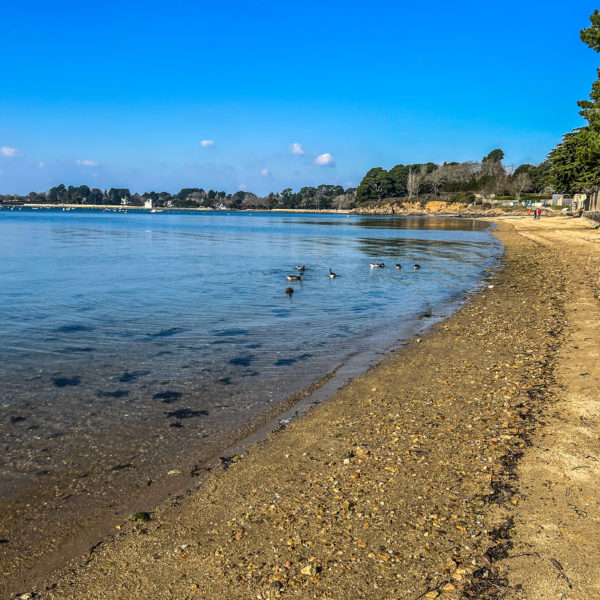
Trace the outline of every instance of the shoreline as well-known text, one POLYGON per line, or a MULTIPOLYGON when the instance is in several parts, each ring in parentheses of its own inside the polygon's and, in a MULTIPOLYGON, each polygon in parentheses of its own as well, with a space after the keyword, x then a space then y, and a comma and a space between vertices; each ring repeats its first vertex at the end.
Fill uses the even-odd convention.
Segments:
MULTIPOLYGON (((148 208, 140 206, 64 204, 52 204, 44 203, 38 204, 6 205, 0 205, 0 209, 28 208, 33 209, 70 209, 101 210, 114 212, 139 211, 149 211, 154 210, 159 213, 169 212, 173 213, 182 212, 240 213, 245 214, 259 213, 276 214, 334 214, 363 217, 429 217, 471 219, 475 218, 488 219, 521 216, 528 216, 528 207, 516 207, 510 211, 497 207, 490 208, 476 207, 470 208, 463 204, 458 204, 454 209, 452 203, 441 202, 437 204, 448 204, 444 208, 433 210, 395 207, 389 204, 375 207, 357 207, 353 209, 293 209, 279 208, 270 210, 261 208, 227 209, 217 209, 202 207, 189 208, 171 207, 160 207, 148 208)), ((565 216, 549 207, 542 207, 544 217, 565 216)))
MULTIPOLYGON (((152 473, 152 487, 145 488, 144 472, 127 471, 125 476, 132 481, 132 490, 138 494, 123 495, 120 501, 113 500, 108 510, 100 510, 97 506, 85 519, 75 508, 69 509, 62 503, 61 531, 49 528, 45 539, 54 538, 48 547, 36 549, 31 557, 29 551, 20 552, 18 568, 5 559, 6 566, 14 570, 4 570, 4 584, 0 583, 0 593, 4 585, 11 590, 18 590, 35 580, 40 580, 72 559, 76 558, 113 530, 115 526, 140 509, 149 510, 177 496, 201 487, 206 473, 221 466, 229 457, 247 453, 252 447, 265 441, 269 435, 302 416, 319 404, 326 402, 355 377, 373 368, 391 352, 395 352, 409 344, 412 338, 422 336, 436 327, 467 302, 473 294, 473 290, 466 290, 465 295, 433 307, 434 316, 417 316, 407 325, 399 325, 393 336, 371 335, 369 344, 384 343, 384 348, 380 347, 352 352, 329 373, 293 394, 289 395, 239 427, 223 440, 224 445, 204 457, 194 459, 194 466, 174 464, 178 475, 152 473), (31 575, 30 567, 37 564, 35 579, 31 575)), ((14 531, 5 531, 5 536, 15 540, 14 531)), ((87 486, 93 494, 95 489, 91 481, 87 486)), ((43 515, 34 512, 33 521, 43 515)), ((60 481, 53 486, 59 491, 60 481)), ((10 511, 12 506, 6 505, 5 510, 10 511)), ((60 485, 61 494, 66 486, 60 485)), ((28 538, 23 534, 23 542, 28 538)))
POLYGON ((280 597, 293 593, 343 598, 348 585, 354 586, 356 597, 455 597, 459 594, 481 592, 488 583, 499 585, 492 548, 503 544, 502 532, 494 534, 498 519, 489 506, 515 506, 514 457, 530 445, 546 402, 552 401, 553 365, 563 337, 564 290, 555 274, 537 266, 547 250, 532 236, 509 231, 510 219, 499 220, 499 233, 507 247, 505 266, 490 288, 471 298, 465 307, 438 325, 420 342, 386 356, 377 365, 345 386, 335 397, 271 437, 230 468, 209 473, 201 487, 155 509, 148 524, 122 524, 113 539, 105 539, 91 550, 89 557, 47 580, 48 590, 36 589, 41 598, 116 598, 125 592, 131 597, 160 597, 168 585, 179 598, 193 593, 200 597, 280 597), (455 456, 447 456, 448 442, 455 450, 455 456), (521 305, 530 301, 525 316, 521 305))

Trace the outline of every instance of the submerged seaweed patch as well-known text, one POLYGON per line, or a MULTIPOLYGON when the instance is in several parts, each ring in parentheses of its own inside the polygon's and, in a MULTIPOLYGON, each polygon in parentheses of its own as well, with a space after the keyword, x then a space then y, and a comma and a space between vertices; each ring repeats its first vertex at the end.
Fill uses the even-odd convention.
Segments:
POLYGON ((71 378, 61 377, 52 377, 52 380, 55 386, 59 387, 78 386, 81 382, 80 378, 76 376, 71 378))
POLYGON ((172 328, 164 329, 158 332, 145 334, 150 338, 160 338, 169 337, 181 333, 184 329, 177 327, 172 328))
POLYGON ((187 408, 163 413, 168 417, 166 418, 186 419, 201 416, 207 416, 209 413, 205 410, 194 410, 187 408))
POLYGON ((136 381, 138 377, 146 375, 150 373, 150 371, 138 371, 130 372, 126 370, 124 374, 119 378, 119 382, 125 383, 132 382, 136 381))
POLYGON ((153 395, 153 399, 160 399, 163 403, 167 403, 167 404, 171 403, 180 399, 182 395, 182 393, 176 391, 170 390, 165 391, 157 393, 153 395))
POLYGON ((242 356, 234 358, 229 361, 230 364, 237 366, 250 366, 250 365, 253 361, 255 357, 252 355, 248 355, 246 356, 242 356))
POLYGON ((120 398, 128 396, 131 392, 127 390, 123 390, 107 391, 100 390, 98 391, 97 392, 97 396, 101 397, 120 398))
POLYGON ((95 351, 95 348, 89 346, 83 347, 72 346, 70 347, 65 347, 63 350, 64 353, 87 353, 95 351))
POLYGON ((288 366, 293 364, 299 360, 296 358, 289 358, 287 359, 279 359, 275 362, 275 366, 288 366))

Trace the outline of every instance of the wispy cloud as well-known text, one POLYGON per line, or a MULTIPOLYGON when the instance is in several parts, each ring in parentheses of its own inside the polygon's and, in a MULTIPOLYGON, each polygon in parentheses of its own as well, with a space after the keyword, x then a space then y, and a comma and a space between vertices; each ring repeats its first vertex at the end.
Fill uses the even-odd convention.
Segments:
POLYGON ((242 191, 246 190, 247 186, 246 184, 240 184, 238 187, 238 189, 242 191))
POLYGON ((43 162, 38 162, 38 167, 41 168, 45 168, 45 163, 43 162))
POLYGON ((335 166, 335 161, 333 156, 329 153, 323 153, 325 154, 318 155, 315 160, 315 164, 321 166, 335 166))
POLYGON ((267 168, 262 168, 260 172, 262 176, 267 176, 271 175, 271 171, 267 168))
POLYGON ((214 147, 214 141, 212 140, 203 140, 199 143, 202 147, 209 148, 214 147))
POLYGON ((98 162, 90 160, 77 160, 76 163, 78 165, 93 167, 94 166, 98 166, 99 164, 98 162))
POLYGON ((13 157, 22 156, 22 154, 18 149, 7 146, 4 146, 0 147, 0 153, 2 156, 9 157, 13 157))
POLYGON ((297 155, 304 155, 305 151, 301 144, 297 142, 295 142, 290 145, 289 149, 292 154, 297 155))

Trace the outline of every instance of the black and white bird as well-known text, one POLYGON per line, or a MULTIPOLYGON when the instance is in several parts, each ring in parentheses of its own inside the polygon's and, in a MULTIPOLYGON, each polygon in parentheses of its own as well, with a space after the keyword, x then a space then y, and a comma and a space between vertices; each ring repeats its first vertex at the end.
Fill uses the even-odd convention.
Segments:
POLYGON ((333 272, 331 268, 329 270, 329 278, 331 279, 336 278, 336 274, 333 272))
POLYGON ((400 269, 402 268, 401 264, 397 263, 396 262, 395 268, 399 270, 400 269))
POLYGON ((384 268, 385 264, 383 262, 381 263, 370 263, 370 267, 373 268, 384 268))
POLYGON ((299 272, 300 271, 304 272, 306 269, 305 265, 300 266, 298 265, 297 264, 296 268, 299 272))
POLYGON ((294 289, 290 287, 288 287, 287 289, 286 287, 285 293, 291 298, 294 292, 294 289))
POLYGON ((419 264, 415 264, 414 266, 414 270, 417 270, 421 268, 419 264))
POLYGON ((303 274, 304 273, 301 273, 297 275, 287 275, 286 277, 288 281, 301 281, 303 274))

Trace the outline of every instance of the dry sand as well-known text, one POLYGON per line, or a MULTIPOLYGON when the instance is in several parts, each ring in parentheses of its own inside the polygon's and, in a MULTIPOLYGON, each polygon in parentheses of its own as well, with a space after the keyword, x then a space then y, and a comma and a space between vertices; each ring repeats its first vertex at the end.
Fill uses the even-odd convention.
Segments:
POLYGON ((559 217, 547 220, 507 219, 500 221, 498 234, 506 246, 505 266, 491 286, 422 340, 392 355, 345 387, 336 397, 276 434, 226 469, 211 470, 197 489, 155 509, 148 522, 127 522, 45 583, 6 593, 31 592, 44 599, 190 598, 265 599, 270 598, 373 599, 468 598, 600 598, 599 504, 595 493, 600 469, 598 424, 600 236, 587 221, 559 217))

